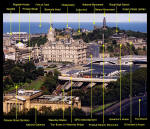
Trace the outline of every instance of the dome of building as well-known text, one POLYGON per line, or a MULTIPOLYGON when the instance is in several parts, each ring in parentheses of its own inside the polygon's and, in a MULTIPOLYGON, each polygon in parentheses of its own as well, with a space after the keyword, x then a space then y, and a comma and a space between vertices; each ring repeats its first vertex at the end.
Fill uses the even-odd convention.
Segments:
POLYGON ((26 46, 24 44, 20 42, 21 43, 17 43, 15 46, 19 48, 24 48, 26 46))

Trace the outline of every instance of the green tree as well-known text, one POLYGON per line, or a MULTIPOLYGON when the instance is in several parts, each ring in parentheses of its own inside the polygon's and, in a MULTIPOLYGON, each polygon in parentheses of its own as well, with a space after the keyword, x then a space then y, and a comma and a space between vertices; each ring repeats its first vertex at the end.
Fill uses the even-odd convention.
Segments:
MULTIPOLYGON (((85 112, 81 109, 77 108, 73 108, 72 112, 72 116, 80 117, 81 116, 85 116, 85 112)), ((70 116, 71 114, 71 108, 70 107, 66 109, 65 110, 64 112, 65 116, 70 116)))
POLYGON ((55 88, 56 90, 56 80, 52 79, 54 78, 45 77, 45 78, 44 82, 42 86, 46 87, 47 91, 48 90, 51 94, 55 88))
POLYGON ((51 115, 54 116, 62 116, 63 115, 63 111, 60 107, 59 109, 55 109, 52 113, 51 115))
POLYGON ((27 79, 34 80, 36 79, 38 75, 37 75, 36 71, 36 67, 33 62, 29 62, 25 63, 23 67, 25 72, 25 77, 26 81, 27 79))
POLYGON ((51 115, 52 111, 51 107, 42 106, 39 111, 39 113, 40 111, 42 115, 47 116, 51 115))
POLYGON ((24 71, 27 72, 31 72, 36 70, 36 67, 33 62, 30 61, 30 62, 25 63, 24 66, 24 71))
POLYGON ((40 115, 40 113, 37 109, 33 108, 30 108, 30 110, 28 110, 26 114, 27 116, 31 116, 31 117, 35 116, 35 111, 37 115, 40 115))
POLYGON ((50 71, 46 74, 46 77, 53 78, 53 73, 54 72, 50 71))
POLYGON ((54 77, 53 75, 54 80, 58 81, 56 80, 58 80, 58 76, 62 74, 56 69, 54 71, 54 77))
MULTIPOLYGON (((47 38, 45 34, 45 36, 35 37, 31 38, 30 42, 30 46, 33 45, 31 46, 35 46, 36 43, 38 46, 42 45, 47 42, 47 38)), ((28 47, 29 46, 29 42, 27 42, 28 47)))
POLYGON ((14 67, 14 69, 13 67, 10 73, 11 79, 12 77, 13 82, 17 83, 25 81, 24 80, 24 73, 22 69, 18 67, 14 67))
POLYGON ((111 45, 107 47, 107 51, 110 52, 114 52, 113 47, 112 45, 111 45))
MULTIPOLYGON (((136 70, 132 73, 132 92, 133 90, 132 95, 134 96, 140 94, 138 93, 143 93, 145 92, 145 88, 147 85, 147 68, 140 68, 136 70)), ((107 85, 107 89, 108 93, 105 93, 106 97, 105 95, 105 101, 108 101, 119 100, 120 92, 119 93, 120 87, 120 78, 115 82, 111 82, 107 85)), ((129 97, 130 91, 130 73, 128 73, 123 76, 122 77, 121 81, 122 87, 122 99, 129 97)))
POLYGON ((146 46, 144 46, 143 49, 143 51, 146 51, 146 46))
POLYGON ((44 69, 41 67, 39 67, 36 71, 37 75, 40 76, 44 76, 44 69))
POLYGON ((3 75, 5 76, 9 75, 12 68, 16 66, 14 61, 10 60, 8 60, 4 62, 3 67, 3 75))
POLYGON ((7 88, 7 85, 13 85, 13 82, 11 78, 10 77, 6 77, 5 79, 4 77, 3 85, 4 89, 7 88))
POLYGON ((77 117, 84 116, 85 116, 85 112, 81 109, 77 108, 73 108, 73 110, 72 115, 77 117))

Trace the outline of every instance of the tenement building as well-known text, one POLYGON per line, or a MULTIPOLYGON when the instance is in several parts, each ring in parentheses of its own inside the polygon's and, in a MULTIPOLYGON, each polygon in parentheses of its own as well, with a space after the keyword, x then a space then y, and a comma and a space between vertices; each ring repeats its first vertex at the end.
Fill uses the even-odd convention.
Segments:
POLYGON ((47 36, 48 41, 42 46, 42 52, 43 58, 45 62, 49 61, 58 62, 72 62, 76 64, 82 64, 86 63, 86 51, 87 47, 85 42, 84 41, 80 39, 81 40, 74 40, 71 38, 61 39, 57 39, 56 37, 56 33, 54 28, 50 28, 48 33, 47 36))
POLYGON ((80 97, 70 96, 60 96, 46 95, 42 95, 42 91, 38 90, 29 90, 19 89, 17 95, 15 94, 17 93, 5 94, 3 97, 3 112, 6 113, 10 112, 12 108, 16 108, 18 111, 22 111, 26 109, 29 110, 32 108, 37 108, 37 110, 40 110, 43 106, 47 107, 51 107, 52 110, 59 109, 63 109, 63 110, 72 106, 72 107, 81 108, 81 102, 79 98, 80 97))

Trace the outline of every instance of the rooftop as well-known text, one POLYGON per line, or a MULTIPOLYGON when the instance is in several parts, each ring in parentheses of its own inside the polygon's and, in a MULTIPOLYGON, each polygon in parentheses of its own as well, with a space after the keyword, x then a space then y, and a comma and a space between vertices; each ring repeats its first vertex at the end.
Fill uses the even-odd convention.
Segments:
POLYGON ((47 95, 43 95, 33 100, 33 103, 35 100, 35 102, 39 101, 37 102, 47 102, 52 103, 50 102, 55 103, 62 103, 60 102, 64 103, 62 102, 69 104, 71 104, 71 98, 73 102, 74 101, 78 101, 79 99, 79 97, 71 96, 73 97, 69 96, 61 96, 47 95))
POLYGON ((41 92, 41 90, 27 90, 22 89, 18 90, 18 96, 31 96, 37 93, 41 92))

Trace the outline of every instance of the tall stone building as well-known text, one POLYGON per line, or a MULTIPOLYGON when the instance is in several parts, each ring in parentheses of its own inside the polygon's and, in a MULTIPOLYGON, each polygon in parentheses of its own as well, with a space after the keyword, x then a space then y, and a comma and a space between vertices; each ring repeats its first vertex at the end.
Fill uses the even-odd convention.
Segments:
POLYGON ((54 29, 51 27, 48 31, 47 38, 49 42, 55 42, 56 40, 56 36, 55 29, 54 29))
POLYGON ((42 52, 43 58, 45 62, 49 61, 60 62, 72 62, 76 64, 82 64, 86 63, 86 49, 87 47, 85 42, 82 41, 84 40, 73 40, 73 39, 69 37, 65 39, 57 40, 56 39, 56 33, 54 28, 50 28, 52 29, 49 29, 47 36, 48 41, 42 46, 42 52))
POLYGON ((103 30, 102 39, 104 45, 105 35, 105 30, 107 30, 106 22, 106 18, 104 16, 102 29, 103 30))

